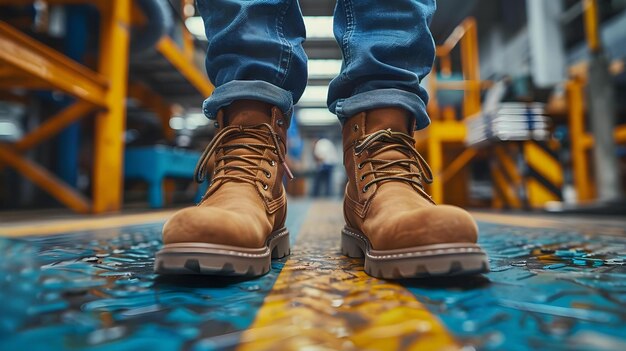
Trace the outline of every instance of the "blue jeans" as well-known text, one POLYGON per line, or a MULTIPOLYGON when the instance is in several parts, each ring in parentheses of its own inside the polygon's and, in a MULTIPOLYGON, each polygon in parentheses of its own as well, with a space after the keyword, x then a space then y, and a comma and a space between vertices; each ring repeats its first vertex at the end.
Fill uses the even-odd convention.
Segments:
MULTIPOLYGON (((435 0, 338 0, 334 15, 334 35, 342 50, 343 62, 340 74, 330 83, 327 103, 330 111, 337 115, 341 122, 360 112, 375 108, 390 107, 401 107, 409 111, 416 119, 417 130, 426 127, 430 121, 426 113, 427 93, 420 85, 421 80, 429 73, 435 56, 435 46, 428 26, 436 7, 435 0)), ((206 65, 209 78, 216 87, 214 93, 204 102, 203 109, 208 118, 215 118, 218 110, 236 100, 249 99, 264 101, 280 108, 286 114, 290 116, 294 105, 300 99, 307 82, 307 58, 302 46, 305 36, 305 27, 297 0, 197 0, 198 7, 204 21, 209 44, 207 52, 206 65)))

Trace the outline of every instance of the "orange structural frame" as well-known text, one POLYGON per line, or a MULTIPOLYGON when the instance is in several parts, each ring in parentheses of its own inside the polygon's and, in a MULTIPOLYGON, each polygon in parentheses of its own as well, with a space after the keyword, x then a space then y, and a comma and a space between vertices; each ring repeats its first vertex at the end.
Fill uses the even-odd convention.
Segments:
MULTIPOLYGON (((168 138, 174 137, 168 123, 172 113, 172 106, 157 94, 144 86, 128 82, 129 56, 129 29, 132 21, 138 21, 140 13, 132 0, 100 1, 72 0, 52 0, 51 3, 60 5, 88 3, 96 6, 100 14, 100 48, 98 70, 94 71, 74 61, 16 29, 7 23, 0 21, 0 93, 13 101, 21 99, 12 92, 15 88, 59 91, 74 98, 75 102, 54 115, 16 142, 0 144, 0 167, 7 166, 13 168, 69 208, 80 213, 101 213, 121 210, 123 196, 123 159, 124 147, 123 136, 126 120, 126 98, 130 97, 138 100, 141 106, 154 111, 161 120, 168 138), (23 153, 50 139, 71 124, 89 115, 95 115, 92 196, 90 200, 39 165, 24 157, 23 153)), ((185 34, 181 49, 170 37, 163 37, 156 49, 204 96, 209 96, 214 88, 203 73, 193 63, 193 43, 189 34, 185 34)), ((25 1, 1 0, 0 5, 24 5, 25 1)))
POLYGON ((471 162, 478 154, 477 150, 465 147, 464 143, 467 131, 463 119, 481 111, 481 91, 489 86, 490 82, 480 81, 477 28, 475 19, 470 17, 464 20, 441 45, 436 48, 436 56, 438 65, 442 73, 449 75, 452 71, 451 55, 457 47, 460 51, 463 80, 454 82, 438 82, 437 77, 437 64, 433 67, 433 71, 429 77, 429 92, 431 96, 428 106, 428 111, 431 118, 431 126, 415 134, 416 146, 420 152, 424 153, 435 175, 435 179, 431 186, 431 194, 436 203, 452 202, 465 206, 466 198, 463 194, 466 190, 467 179, 465 166, 471 162), (445 90, 457 90, 464 91, 462 119, 455 118, 454 111, 450 109, 442 109, 437 99, 437 92, 445 90), (444 192, 447 188, 453 189, 456 191, 444 192))

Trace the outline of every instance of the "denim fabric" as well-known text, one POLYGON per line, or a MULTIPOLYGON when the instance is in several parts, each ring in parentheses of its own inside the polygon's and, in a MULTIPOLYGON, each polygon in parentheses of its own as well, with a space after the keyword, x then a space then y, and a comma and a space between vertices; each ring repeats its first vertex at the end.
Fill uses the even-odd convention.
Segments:
MULTIPOLYGON (((404 108, 415 116, 418 130, 430 124, 425 107, 429 97, 419 83, 430 71, 435 55, 435 46, 428 26, 436 7, 435 0, 338 0, 334 15, 334 35, 341 48, 344 60, 340 74, 330 83, 327 103, 330 111, 336 114, 342 123, 352 115, 369 109, 394 106, 404 108)), ((300 10, 296 0, 198 0, 198 7, 204 19, 207 36, 210 40, 206 63, 209 77, 217 88, 211 97, 205 101, 204 110, 208 117, 214 117, 218 109, 237 99, 251 98, 274 104, 287 113, 301 96, 307 81, 306 56, 302 48, 305 32, 300 10)))
POLYGON ((209 39, 206 61, 207 74, 217 90, 204 102, 204 112, 210 118, 214 118, 218 110, 237 99, 252 98, 274 104, 288 114, 294 101, 299 101, 307 82, 307 58, 302 45, 305 35, 305 29, 300 8, 296 0, 197 0, 198 9, 204 20, 206 34, 209 39))
POLYGON ((338 0, 334 15, 334 31, 335 37, 341 48, 344 60, 341 72, 329 85, 328 104, 330 111, 336 114, 342 121, 358 112, 373 108, 395 106, 405 108, 415 116, 418 129, 426 127, 430 122, 425 109, 428 98, 426 91, 418 84, 430 72, 435 56, 435 46, 428 26, 436 8, 434 0, 338 0))

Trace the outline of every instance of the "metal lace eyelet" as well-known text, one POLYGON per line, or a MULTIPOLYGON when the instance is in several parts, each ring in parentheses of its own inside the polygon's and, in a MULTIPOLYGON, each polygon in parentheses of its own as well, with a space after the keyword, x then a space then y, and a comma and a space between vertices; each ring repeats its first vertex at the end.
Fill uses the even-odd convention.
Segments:
POLYGON ((273 159, 272 161, 271 159, 270 164, 272 167, 276 165, 276 163, 273 159))
POLYGON ((219 122, 214 122, 214 126, 215 128, 219 128, 220 126, 219 127, 219 122))
POLYGON ((364 165, 362 164, 364 163, 359 163, 357 166, 358 169, 362 169, 364 165))
POLYGON ((362 192, 365 193, 368 191, 369 187, 368 186, 364 186, 366 187, 363 187, 362 192))
POLYGON ((365 180, 365 176, 362 175, 360 178, 361 181, 364 181, 365 180))
POLYGON ((263 190, 267 190, 269 187, 267 184, 263 183, 263 190))
POLYGON ((277 123, 277 125, 282 127, 284 124, 284 120, 282 119, 278 119, 276 123, 277 123))
POLYGON ((266 178, 270 179, 271 177, 271 173, 269 172, 264 172, 266 177, 266 178))
POLYGON ((359 128, 358 124, 355 124, 353 127, 353 131, 356 132, 357 132, 359 128))

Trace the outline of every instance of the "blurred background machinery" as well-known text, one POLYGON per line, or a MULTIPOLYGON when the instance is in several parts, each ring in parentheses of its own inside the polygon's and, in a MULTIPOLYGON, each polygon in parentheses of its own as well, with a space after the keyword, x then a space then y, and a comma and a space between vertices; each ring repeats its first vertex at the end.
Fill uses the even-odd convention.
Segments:
MULTIPOLYGON (((209 41, 193 0, 118 0, 114 1, 46 0, 0 0, 0 210, 66 207, 80 213, 102 213, 127 208, 162 207, 176 202, 188 203, 204 189, 191 183, 191 166, 214 133, 213 125, 200 112, 201 101, 214 89, 204 73, 204 52, 209 41)), ((486 208, 576 210, 619 209, 623 200, 626 148, 626 1, 622 0, 440 0, 431 28, 438 48, 433 73, 422 83, 431 93, 428 105, 432 126, 415 134, 418 150, 424 154, 437 176, 430 190, 436 202, 486 208)), ((337 161, 341 160, 340 124, 326 109, 327 85, 341 68, 341 53, 332 34, 333 0, 300 0, 308 36, 304 45, 309 58, 308 86, 295 111, 290 136, 289 159, 299 179, 287 183, 288 192, 297 197, 314 193, 314 182, 323 171, 328 195, 340 198, 345 181, 342 167, 323 164, 313 151, 318 140, 334 144, 337 161)))
POLYGON ((432 185, 432 193, 436 201, 469 206, 520 209, 538 209, 578 211, 624 212, 623 197, 626 118, 626 99, 624 63, 626 36, 626 1, 548 1, 532 0, 507 2, 485 1, 468 2, 460 25, 450 31, 443 30, 446 6, 459 3, 442 1, 432 28, 437 42, 437 60, 426 84, 431 94, 429 110, 433 122, 429 129, 416 133, 418 149, 424 153, 438 178, 432 185))
POLYGON ((185 18, 195 13, 193 1, 138 0, 104 1, 3 1, 0 6, 0 89, 3 111, 2 144, 0 148, 0 162, 5 170, 11 168, 13 172, 3 171, 2 207, 7 208, 49 207, 59 203, 81 213, 97 213, 120 210, 123 202, 123 178, 133 179, 137 177, 148 182, 153 208, 162 204, 156 200, 167 175, 191 179, 193 169, 181 170, 187 158, 198 159, 194 152, 175 152, 170 148, 154 148, 154 144, 187 145, 188 141, 175 139, 176 135, 170 125, 177 114, 199 115, 199 103, 214 90, 202 69, 203 49, 185 27, 185 18), (124 150, 131 151, 137 145, 145 146, 144 155, 170 160, 169 169, 154 169, 158 163, 132 162, 123 167, 124 150), (46 196, 25 182, 24 177, 45 192, 46 196), (143 177, 136 167, 142 167, 152 177, 143 177))

